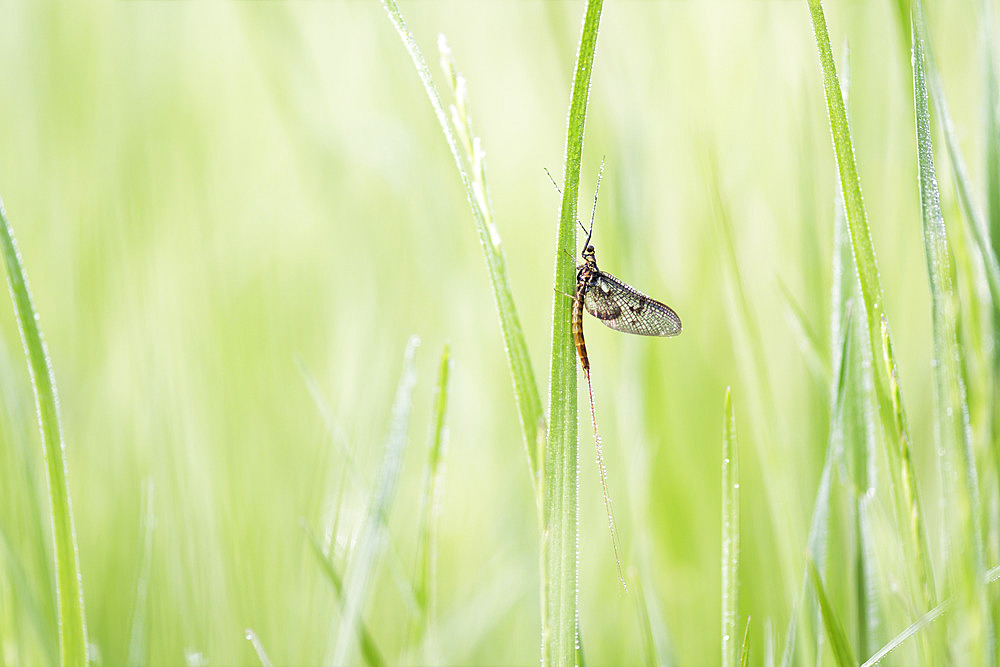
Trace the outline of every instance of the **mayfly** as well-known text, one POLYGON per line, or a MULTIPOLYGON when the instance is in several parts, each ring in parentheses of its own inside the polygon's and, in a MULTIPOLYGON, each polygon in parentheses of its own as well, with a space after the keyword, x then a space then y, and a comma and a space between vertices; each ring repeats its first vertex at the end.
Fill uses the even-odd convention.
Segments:
MULTIPOLYGON (((637 335, 671 337, 680 334, 682 330, 681 319, 670 307, 642 293, 608 273, 601 271, 596 262, 595 247, 590 244, 596 211, 597 193, 595 189, 594 210, 590 227, 581 254, 585 262, 577 267, 577 282, 572 314, 572 329, 575 343, 582 367, 589 377, 590 366, 583 333, 583 313, 584 309, 611 329, 637 335)), ((599 190, 602 168, 597 185, 599 190)))
POLYGON ((585 263, 577 266, 577 282, 573 301, 571 325, 575 345, 588 386, 597 460, 614 552, 622 586, 627 590, 621 568, 616 532, 603 457, 603 450, 598 430, 590 367, 583 330, 583 311, 585 310, 613 330, 636 335, 668 337, 679 335, 682 330, 681 320, 674 310, 598 268, 594 247, 591 243, 598 195, 604 165, 602 161, 595 190, 590 229, 581 227, 586 234, 581 255, 585 263))

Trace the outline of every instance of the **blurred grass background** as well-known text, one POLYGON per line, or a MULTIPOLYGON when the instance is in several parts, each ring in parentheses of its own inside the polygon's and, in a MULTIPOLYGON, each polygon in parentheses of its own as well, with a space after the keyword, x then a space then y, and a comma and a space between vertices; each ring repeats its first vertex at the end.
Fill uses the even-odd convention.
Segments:
MULTIPOLYGON (((417 513, 439 354, 449 340, 453 366, 439 538, 437 658, 446 663, 532 663, 538 659, 538 521, 494 305, 464 193, 413 67, 380 6, 365 2, 220 4, 136 2, 65 6, 13 2, 0 6, 0 189, 27 268, 59 386, 91 646, 97 662, 255 662, 243 629, 252 627, 275 663, 316 663, 334 644, 340 608, 300 526, 303 519, 342 559, 364 516, 369 489, 353 479, 307 387, 314 378, 365 480, 373 478, 408 335, 420 336, 411 438, 389 527, 392 542, 364 616, 389 663, 422 661, 407 639, 414 609, 405 589, 417 548, 417 513), (151 499, 152 529, 142 520, 151 499)), ((668 341, 623 336, 586 321, 598 410, 626 564, 639 568, 654 627, 680 664, 714 663, 718 656, 721 438, 725 387, 732 384, 741 448, 743 551, 739 601, 760 656, 769 622, 780 640, 804 566, 785 569, 783 549, 802 554, 828 437, 828 380, 813 371, 780 286, 785 285, 828 351, 832 241, 837 179, 808 8, 793 1, 650 2, 610 0, 605 7, 591 93, 581 202, 589 200, 601 155, 608 159, 594 235, 602 267, 672 306, 684 320, 684 335, 668 341), (739 315, 713 189, 730 216, 740 275, 763 346, 767 377, 753 371, 749 333, 739 315), (777 415, 768 414, 762 382, 773 392, 777 415)), ((468 87, 515 296, 542 392, 547 378, 557 197, 542 168, 559 173, 581 2, 407 2, 402 10, 436 74, 436 33, 445 32, 468 87)), ((894 340, 921 488, 936 535, 930 300, 921 238, 907 36, 901 35, 893 3, 830 2, 826 8, 835 50, 849 42, 852 131, 894 340)), ((52 661, 57 649, 46 497, 31 390, 11 310, 0 307, 0 521, 4 543, 0 553, 0 661, 15 664, 52 661)), ((639 662, 642 652, 635 599, 618 588, 586 421, 582 422, 580 629, 592 664, 639 662)), ((985 190, 979 14, 936 1, 927 6, 936 54, 963 152, 980 196, 985 190)), ((939 155, 944 211, 959 257, 964 245, 950 172, 939 155)), ((983 488, 995 512, 995 470, 983 488)))

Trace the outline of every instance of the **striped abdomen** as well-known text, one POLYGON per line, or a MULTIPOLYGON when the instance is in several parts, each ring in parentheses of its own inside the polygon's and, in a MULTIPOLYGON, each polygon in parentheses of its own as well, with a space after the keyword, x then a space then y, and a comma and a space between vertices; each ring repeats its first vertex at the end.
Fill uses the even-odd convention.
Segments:
POLYGON ((584 296, 587 284, 585 281, 578 281, 573 304, 571 325, 573 337, 583 370, 588 371, 590 366, 585 343, 583 329, 584 296))

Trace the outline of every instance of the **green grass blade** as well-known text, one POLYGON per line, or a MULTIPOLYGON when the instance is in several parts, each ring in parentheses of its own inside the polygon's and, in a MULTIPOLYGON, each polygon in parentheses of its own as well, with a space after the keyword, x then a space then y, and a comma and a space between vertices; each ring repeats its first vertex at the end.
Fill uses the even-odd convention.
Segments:
POLYGON ((32 301, 26 275, 12 230, 0 200, 0 244, 4 256, 10 292, 35 395, 50 504, 50 514, 55 560, 55 578, 57 591, 61 665, 85 665, 87 661, 87 638, 82 585, 77 545, 72 513, 64 442, 59 414, 57 393, 53 369, 39 326, 38 316, 32 301))
POLYGON ((559 293, 572 294, 575 286, 575 255, 579 180, 589 89, 603 0, 588 0, 579 44, 569 110, 561 208, 555 254, 555 290, 553 305, 552 346, 550 369, 549 430, 544 462, 542 567, 543 571, 542 612, 542 665, 568 665, 576 660, 577 633, 578 493, 577 400, 577 359, 571 331, 571 300, 559 293))
POLYGON ((142 503, 142 517, 140 521, 143 536, 140 552, 140 568, 138 573, 129 642, 127 665, 142 665, 150 663, 149 646, 148 595, 151 575, 156 521, 154 498, 154 488, 152 479, 147 479, 144 485, 142 503))
MULTIPOLYGON (((862 664, 862 667, 870 667, 877 663, 889 653, 919 631, 928 626, 952 606, 952 599, 948 598, 930 610, 897 635, 862 664)), ((1000 566, 990 569, 986 574, 985 581, 987 585, 995 582, 1000 576, 1000 566)))
POLYGON ((1000 101, 1000 84, 997 71, 995 49, 993 41, 993 15, 991 1, 982 0, 982 16, 985 77, 985 125, 987 200, 990 239, 994 257, 1000 258, 1000 101))
POLYGON ((633 596, 638 620, 638 627, 642 643, 642 651, 643 663, 649 667, 653 667, 661 663, 657 656, 656 643, 648 606, 641 575, 634 567, 629 570, 629 580, 633 585, 635 595, 633 596))
POLYGON ((872 344, 873 356, 877 357, 878 344, 877 326, 870 323, 879 321, 882 310, 882 295, 874 252, 865 212, 846 112, 822 7, 819 0, 808 0, 823 73, 828 112, 849 229, 862 295, 869 321, 869 338, 872 344))
MULTIPOLYGON (((746 341, 748 361, 745 366, 746 386, 752 388, 749 393, 756 402, 756 413, 764 416, 755 423, 759 438, 764 442, 781 443, 780 438, 775 435, 773 424, 781 422, 774 398, 763 338, 748 297, 736 247, 732 216, 723 196, 715 152, 709 149, 704 165, 705 179, 709 186, 709 196, 719 228, 720 242, 724 247, 725 263, 729 268, 728 274, 734 305, 734 326, 741 326, 746 334, 741 337, 746 341)), ((789 484, 765 484, 765 497, 771 517, 772 538, 777 555, 779 571, 791 571, 799 550, 790 530, 774 530, 775 525, 794 525, 789 508, 793 507, 789 484)), ((770 470, 781 470, 781 448, 772 446, 757 448, 762 468, 770 470)), ((780 583, 790 598, 794 594, 793 585, 783 576, 780 583)))
POLYGON ((245 631, 245 637, 251 644, 255 652, 262 667, 273 667, 273 662, 271 661, 255 631, 248 627, 245 631))
POLYGON ((750 653, 751 643, 749 631, 751 619, 748 615, 741 646, 739 660, 739 667, 749 667, 750 661, 750 653))
MULTIPOLYGON (((943 87, 936 66, 926 21, 922 11, 915 18, 920 22, 928 88, 944 134, 945 143, 953 169, 955 183, 967 228, 974 242, 976 253, 983 265, 992 304, 992 336, 996 341, 1000 328, 1000 262, 991 242, 991 234, 987 223, 976 204, 966 165, 959 149, 959 142, 952 122, 943 87)), ((997 85, 995 67, 992 57, 986 57, 986 80, 987 148, 988 172, 995 174, 999 139, 1000 105, 997 101, 997 85)), ((992 383, 988 383, 986 400, 995 404, 1000 397, 1000 356, 994 346, 992 383)), ((994 466, 1000 466, 997 450, 1000 445, 1000 418, 994 410, 988 416, 988 428, 993 444, 994 466)), ((984 49, 986 54, 992 54, 992 22, 989 2, 983 2, 984 49)), ((988 198, 990 202, 999 197, 1000 185, 991 179, 988 186, 988 198)))
MULTIPOLYGON (((842 333, 841 350, 838 359, 837 383, 834 389, 831 410, 830 430, 824 464, 811 515, 809 535, 807 541, 809 557, 812 562, 823 560, 827 535, 829 531, 829 523, 834 465, 842 458, 843 418, 846 403, 857 389, 848 382, 849 352, 853 338, 852 318, 848 317, 840 329, 842 333)), ((789 667, 793 662, 798 626, 798 615, 807 598, 808 571, 803 571, 797 602, 789 620, 782 657, 782 667, 789 667)))
MULTIPOLYGON (((14 600, 21 611, 19 621, 25 621, 33 627, 48 664, 54 664, 59 660, 55 646, 54 615, 42 608, 42 603, 32 588, 31 579, 19 555, 12 546, 10 539, 4 527, 0 525, 0 560, 4 567, 5 581, 9 581, 12 589, 6 593, 4 600, 6 605, 11 605, 14 600)), ((10 621, 9 616, 5 621, 10 621)))
POLYGON ((421 502, 422 506, 418 531, 418 551, 414 592, 421 614, 420 631, 432 624, 435 614, 434 584, 436 571, 437 520, 440 510, 441 488, 441 462, 444 455, 447 435, 446 421, 451 363, 449 347, 446 343, 441 358, 433 408, 427 460, 421 502))
MULTIPOLYGON (((989 225, 989 244, 983 243, 982 255, 992 254, 990 265, 995 271, 994 276, 1000 284, 1000 269, 996 268, 1000 260, 1000 83, 997 72, 992 3, 988 0, 982 0, 983 52, 986 78, 984 99, 986 173, 987 183, 987 206, 989 225)), ((992 397, 994 404, 1000 399, 1000 287, 994 295, 993 332, 994 339, 992 397)), ((990 429, 996 457, 996 448, 1000 446, 1000 416, 994 411, 991 417, 990 429)))
POLYGON ((416 377, 414 357, 419 340, 412 336, 406 347, 402 372, 392 407, 388 433, 370 504, 356 545, 352 553, 344 581, 343 596, 343 612, 332 661, 336 665, 353 664, 359 635, 358 631, 364 602, 371 596, 374 577, 388 538, 386 522, 395 498, 405 448, 408 443, 407 432, 416 377))
MULTIPOLYGON (((823 74, 828 113, 835 151, 860 291, 865 310, 868 339, 872 360, 883 358, 883 296, 872 241, 865 211, 846 111, 838 80, 827 27, 820 0, 808 0, 823 74)), ((890 390, 890 376, 896 378, 895 386, 898 391, 898 375, 894 365, 873 364, 874 393, 878 406, 878 418, 888 441, 891 481, 895 504, 918 525, 923 525, 915 479, 909 459, 902 451, 910 440, 902 422, 894 419, 893 399, 899 394, 890 390)), ((931 571, 930 561, 925 542, 919 538, 924 530, 911 530, 909 536, 920 578, 926 579, 931 571)), ((922 604, 929 607, 934 603, 927 585, 921 587, 922 604)), ((889 333, 886 324, 885 335, 888 341, 889 333)))
MULTIPOLYGON (((527 345, 514 302, 499 234, 496 228, 486 185, 484 154, 472 134, 467 101, 459 93, 457 83, 453 83, 457 103, 455 109, 460 122, 455 123, 456 128, 462 129, 464 134, 461 144, 448 118, 440 96, 424 59, 404 20, 396 0, 383 0, 383 4, 404 45, 409 53, 443 132, 456 164, 470 204, 491 282, 510 369, 531 475, 535 486, 536 496, 540 496, 538 485, 540 478, 539 444, 544 436, 544 420, 540 395, 528 354, 527 345)), ((452 82, 458 82, 453 66, 449 77, 452 82)))
POLYGON ((951 605, 951 600, 947 599, 925 614, 919 619, 905 629, 863 663, 861 667, 869 667, 877 663, 889 653, 900 645, 907 639, 912 636, 917 632, 927 626, 941 615, 951 605))
POLYGON ((959 340, 959 305, 957 291, 952 281, 952 259, 948 244, 935 171, 923 45, 926 41, 920 0, 915 0, 913 7, 914 26, 912 48, 913 85, 920 192, 924 242, 932 300, 932 318, 938 435, 941 446, 954 463, 949 469, 964 472, 964 483, 955 484, 953 492, 946 493, 950 507, 949 515, 960 532, 959 539, 969 560, 961 570, 966 576, 961 589, 974 594, 969 602, 973 608, 965 611, 973 618, 964 618, 962 625, 975 637, 983 656, 993 655, 988 607, 981 583, 985 577, 985 554, 981 527, 979 482, 971 438, 971 431, 959 340))
POLYGON ((830 382, 830 362, 825 350, 825 342, 821 340, 819 334, 810 324, 804 309, 795 299, 785 283, 779 280, 779 288, 785 303, 787 315, 787 319, 793 323, 800 343, 800 347, 808 367, 817 383, 825 388, 830 382))
MULTIPOLYGON (((882 366, 889 372, 889 386, 892 408, 892 418, 897 432, 901 434, 899 443, 900 471, 900 480, 903 486, 905 495, 913 501, 909 505, 910 527, 917 542, 925 550, 927 542, 923 526, 919 497, 916 492, 916 480, 913 467, 909 436, 897 369, 887 321, 884 315, 881 321, 882 343, 882 366)), ((918 560, 920 585, 924 592, 924 597, 933 603, 935 597, 933 575, 927 559, 918 560)))
MULTIPOLYGON (((710 195, 716 217, 720 226, 722 244, 725 249, 726 263, 730 268, 729 276, 734 299, 737 306, 738 315, 746 332, 754 376, 753 381, 759 393, 760 409, 767 415, 777 415, 764 347, 764 340, 757 322, 746 291, 744 278, 741 270, 735 241, 732 216, 723 196, 715 153, 710 151, 705 170, 711 188, 710 195)), ((768 432, 765 439, 772 440, 776 439, 768 432)), ((771 466, 774 460, 766 462, 771 466)))
MULTIPOLYGON (((990 231, 976 204, 966 165, 959 148, 958 138, 955 131, 944 92, 944 88, 937 70, 925 20, 921 15, 920 20, 924 36, 922 42, 926 71, 927 85, 944 135, 946 148, 952 165, 957 192, 969 231, 975 243, 977 253, 984 266, 995 318, 1000 318, 1000 264, 991 244, 990 231)), ((996 113, 997 104, 991 103, 989 107, 992 113, 996 113)), ((1000 132, 1000 127, 991 127, 990 133, 1000 132)), ((994 67, 991 60, 988 67, 994 67)))
MULTIPOLYGON (((302 526, 309 541, 311 550, 318 560, 323 572, 331 583, 338 600, 343 601, 343 578, 335 565, 327 555, 319 540, 307 524, 303 521, 302 526)), ((372 635, 364 621, 359 620, 359 638, 361 654, 366 664, 370 667, 379 667, 385 663, 372 635)))
POLYGON ((818 600, 824 625, 836 663, 842 667, 858 665, 849 643, 842 623, 828 598, 819 574, 811 558, 807 563, 809 575, 812 581, 818 600))
POLYGON ((738 450, 736 431, 735 414, 731 399, 731 390, 727 387, 725 398, 724 413, 722 464, 722 634, 721 641, 722 663, 723 667, 733 667, 737 664, 736 627, 738 612, 738 590, 740 535, 740 504, 738 450))

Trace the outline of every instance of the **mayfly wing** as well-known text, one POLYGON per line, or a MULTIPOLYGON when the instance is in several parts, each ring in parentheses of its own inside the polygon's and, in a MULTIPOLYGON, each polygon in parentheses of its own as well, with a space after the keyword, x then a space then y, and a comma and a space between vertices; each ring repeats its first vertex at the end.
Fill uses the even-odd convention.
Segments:
POLYGON ((587 288, 584 295, 584 305, 587 311, 611 329, 630 334, 652 336, 675 336, 681 333, 682 328, 680 318, 671 308, 660 302, 645 295, 609 274, 602 271, 597 273, 587 288))

